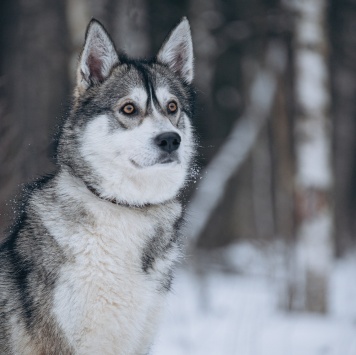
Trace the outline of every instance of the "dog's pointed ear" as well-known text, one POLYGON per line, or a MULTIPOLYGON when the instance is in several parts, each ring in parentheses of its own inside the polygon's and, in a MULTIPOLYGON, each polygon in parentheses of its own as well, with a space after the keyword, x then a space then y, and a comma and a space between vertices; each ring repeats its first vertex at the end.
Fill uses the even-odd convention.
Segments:
POLYGON ((176 73, 188 83, 191 83, 193 79, 193 49, 192 40, 189 22, 185 16, 181 21, 172 31, 162 46, 157 56, 157 61, 167 65, 172 71, 176 73))
POLYGON ((93 19, 89 24, 87 29, 84 46, 80 58, 77 73, 77 90, 81 92, 85 91, 88 87, 102 83, 110 74, 113 67, 117 65, 119 61, 117 52, 113 43, 105 29, 98 21, 93 19))

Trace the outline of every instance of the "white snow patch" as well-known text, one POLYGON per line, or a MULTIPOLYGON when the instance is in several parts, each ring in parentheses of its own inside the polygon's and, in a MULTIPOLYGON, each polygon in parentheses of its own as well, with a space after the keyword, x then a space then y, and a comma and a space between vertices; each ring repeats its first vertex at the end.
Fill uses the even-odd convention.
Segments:
POLYGON ((283 256, 273 255, 261 257, 261 251, 245 245, 240 248, 235 246, 226 255, 243 261, 237 266, 245 265, 248 274, 226 273, 215 270, 200 276, 188 269, 180 270, 174 286, 174 291, 170 296, 168 309, 155 345, 152 350, 152 355, 296 355, 356 355, 356 281, 356 255, 335 263, 331 273, 330 292, 330 312, 327 316, 281 312, 277 307, 278 283, 275 278, 267 276, 269 272, 255 274, 254 270, 271 270, 271 261, 276 266, 276 260, 282 260, 283 256))

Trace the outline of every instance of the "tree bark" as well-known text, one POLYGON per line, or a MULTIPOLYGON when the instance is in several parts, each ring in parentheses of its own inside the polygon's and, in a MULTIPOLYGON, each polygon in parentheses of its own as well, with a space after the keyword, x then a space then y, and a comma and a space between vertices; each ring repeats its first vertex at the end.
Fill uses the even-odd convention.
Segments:
POLYGON ((335 205, 335 239, 336 255, 340 256, 347 252, 355 241, 355 231, 356 191, 354 182, 356 175, 356 161, 355 157, 356 145, 355 137, 356 133, 356 104, 355 100, 356 94, 356 33, 353 29, 356 22, 356 0, 332 0, 329 12, 330 26, 331 24, 330 34, 332 50, 331 55, 331 77, 333 105, 334 129, 334 157, 335 185, 334 189, 335 205))
POLYGON ((331 163, 330 104, 328 62, 327 57, 328 49, 326 37, 326 0, 299 0, 294 2, 296 12, 295 33, 295 83, 297 111, 295 125, 295 141, 296 163, 295 193, 297 234, 297 276, 295 289, 296 293, 292 304, 292 308, 316 312, 326 312, 328 307, 328 285, 329 271, 333 253, 332 235, 333 231, 333 213, 331 203, 331 192, 333 181, 331 163))
MULTIPOLYGON (((29 181, 45 173, 49 173, 53 168, 51 161, 54 151, 54 142, 51 137, 56 129, 56 120, 65 112, 68 93, 67 60, 67 50, 68 40, 65 13, 65 3, 52 0, 3 0, 2 5, 3 30, 7 35, 2 37, 1 66, 1 72, 3 83, 2 103, 5 109, 3 115, 5 119, 0 121, 0 134, 8 143, 4 149, 10 154, 1 157, 0 188, 1 198, 5 200, 19 190, 19 184, 29 181)), ((0 216, 0 226, 9 222, 11 209, 5 208, 0 216)), ((2 199, 0 206, 6 206, 6 202, 2 199)))

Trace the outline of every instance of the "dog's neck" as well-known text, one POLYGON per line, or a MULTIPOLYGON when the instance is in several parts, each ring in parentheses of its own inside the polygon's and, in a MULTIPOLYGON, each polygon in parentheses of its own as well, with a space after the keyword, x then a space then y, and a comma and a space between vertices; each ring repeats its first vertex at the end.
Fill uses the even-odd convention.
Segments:
POLYGON ((73 169, 69 164, 66 168, 62 168, 62 171, 82 181, 82 182, 89 191, 95 196, 103 201, 106 201, 118 206, 119 206, 136 209, 142 209, 150 207, 158 206, 159 205, 163 205, 173 200, 175 199, 169 199, 160 203, 151 203, 137 204, 132 204, 114 199, 106 198, 102 196, 101 195, 98 190, 91 186, 91 184, 83 179, 83 177, 77 177, 73 169))
POLYGON ((147 204, 140 205, 136 205, 123 202, 119 201, 115 199, 106 198, 102 197, 98 191, 94 188, 85 182, 84 182, 88 190, 97 197, 101 199, 102 200, 107 201, 113 204, 129 208, 137 208, 135 209, 145 208, 157 205, 158 204, 145 203, 147 204))

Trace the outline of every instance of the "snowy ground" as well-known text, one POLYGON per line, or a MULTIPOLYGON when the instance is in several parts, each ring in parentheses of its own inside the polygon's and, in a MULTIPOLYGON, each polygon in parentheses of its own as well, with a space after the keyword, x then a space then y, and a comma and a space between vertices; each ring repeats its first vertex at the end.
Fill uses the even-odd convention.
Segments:
POLYGON ((225 253, 225 260, 230 258, 235 270, 244 269, 244 273, 220 271, 216 266, 209 272, 200 277, 190 268, 181 269, 178 273, 173 292, 169 299, 167 310, 152 354, 157 355, 300 355, 356 355, 356 254, 335 263, 331 277, 330 290, 330 312, 327 316, 285 313, 279 309, 277 299, 280 286, 274 270, 279 263, 276 257, 258 251, 247 245, 239 245, 225 253))

